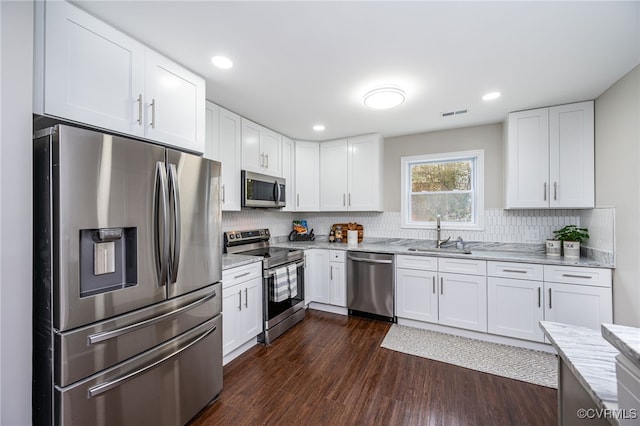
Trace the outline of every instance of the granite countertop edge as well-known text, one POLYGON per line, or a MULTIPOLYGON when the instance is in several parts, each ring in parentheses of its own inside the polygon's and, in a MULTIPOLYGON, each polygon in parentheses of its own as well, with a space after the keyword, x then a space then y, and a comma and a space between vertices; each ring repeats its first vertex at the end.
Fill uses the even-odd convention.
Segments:
MULTIPOLYGON (((583 327, 545 321, 541 321, 540 326, 544 333, 549 339, 556 350, 569 369, 591 397, 598 407, 602 409, 614 410, 618 409, 617 386, 617 379, 615 367, 615 357, 618 351, 612 346, 595 330, 583 327)), ((610 422, 615 425, 619 422, 614 418, 609 418, 610 422)))
POLYGON ((559 256, 547 256, 544 251, 510 250, 513 246, 522 247, 515 244, 483 243, 469 246, 472 254, 465 254, 453 251, 429 252, 410 251, 409 248, 433 248, 435 243, 423 240, 397 239, 382 239, 370 241, 365 240, 357 245, 324 241, 316 239, 315 241, 272 241, 271 246, 305 250, 310 249, 329 249, 347 251, 347 250, 434 257, 444 257, 494 261, 517 262, 552 265, 586 267, 613 269, 615 265, 586 257, 575 259, 569 259, 559 256))
POLYGON ((237 254, 223 254, 222 259, 222 271, 227 270, 236 267, 242 266, 253 263, 262 261, 264 257, 258 256, 252 256, 237 254))
POLYGON ((640 329, 638 328, 612 324, 602 324, 601 327, 602 336, 606 340, 615 348, 632 362, 636 367, 640 369, 640 329))

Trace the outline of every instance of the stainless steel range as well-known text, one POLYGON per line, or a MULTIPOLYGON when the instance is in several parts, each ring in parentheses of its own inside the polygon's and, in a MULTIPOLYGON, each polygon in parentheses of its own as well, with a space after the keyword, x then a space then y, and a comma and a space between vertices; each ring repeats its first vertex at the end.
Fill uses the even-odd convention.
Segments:
POLYGON ((268 344, 299 322, 303 320, 305 315, 304 304, 304 254, 302 250, 273 247, 269 245, 270 233, 268 229, 258 229, 243 231, 229 231, 224 233, 224 246, 227 253, 263 257, 263 317, 264 323, 263 332, 258 337, 259 341, 268 344))

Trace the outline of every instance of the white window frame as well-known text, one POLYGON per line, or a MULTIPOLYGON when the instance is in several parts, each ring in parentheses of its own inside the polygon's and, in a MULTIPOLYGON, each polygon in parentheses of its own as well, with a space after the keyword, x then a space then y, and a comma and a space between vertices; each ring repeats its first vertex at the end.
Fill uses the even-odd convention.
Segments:
POLYGON ((411 221, 410 206, 411 181, 410 172, 410 166, 415 163, 428 162, 438 162, 455 161, 475 159, 474 173, 472 181, 472 188, 474 204, 472 207, 473 217, 473 223, 447 222, 441 221, 441 229, 462 230, 484 230, 484 150, 471 150, 465 151, 434 154, 401 157, 401 228, 424 229, 436 229, 436 222, 419 222, 411 221))

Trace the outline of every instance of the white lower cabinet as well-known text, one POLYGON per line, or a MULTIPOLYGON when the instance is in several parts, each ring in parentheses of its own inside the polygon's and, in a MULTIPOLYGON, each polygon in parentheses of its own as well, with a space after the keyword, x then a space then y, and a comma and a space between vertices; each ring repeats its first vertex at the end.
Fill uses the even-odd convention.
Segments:
POLYGON ((488 332, 494 334, 534 341, 544 342, 544 335, 538 324, 544 319, 544 311, 542 303, 543 282, 509 278, 488 277, 488 332))
POLYGON ((400 255, 396 257, 396 317, 428 322, 471 330, 486 332, 487 326, 486 314, 487 310, 486 305, 487 296, 485 271, 487 262, 479 260, 451 259, 400 255), (467 274, 449 272, 458 270, 468 272, 467 274))
POLYGON ((223 300, 222 304, 223 322, 223 355, 225 364, 239 355, 257 342, 256 338, 262 331, 262 262, 256 262, 249 265, 240 266, 223 271, 223 300))
POLYGON ((611 288, 560 283, 545 283, 545 320, 549 321, 575 325, 595 329, 599 329, 602 323, 612 323, 612 299, 611 288))
POLYGON ((346 308, 346 284, 345 251, 339 250, 311 249, 305 251, 305 304, 309 305, 311 303, 336 306, 342 308, 346 308))

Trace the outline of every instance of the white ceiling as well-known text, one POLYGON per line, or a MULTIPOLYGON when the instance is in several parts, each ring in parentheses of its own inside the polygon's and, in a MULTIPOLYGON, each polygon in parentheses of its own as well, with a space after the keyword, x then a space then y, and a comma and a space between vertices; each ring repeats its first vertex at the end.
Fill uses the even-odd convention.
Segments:
POLYGON ((502 121, 509 111, 594 99, 640 62, 640 1, 614 2, 438 2, 358 1, 354 2, 302 1, 277 2, 161 1, 80 1, 75 4, 203 76, 207 81, 207 99, 295 139, 322 140, 375 132, 382 133, 385 137, 502 121), (361 100, 363 93, 380 84, 400 85, 408 95, 405 104, 392 110, 376 111, 364 108, 361 100), (211 65, 210 58, 220 53, 233 59, 234 68, 220 71, 211 65), (492 102, 481 101, 481 95, 494 90, 502 91, 502 97, 492 102), (440 112, 468 109, 468 114, 443 119, 440 112), (327 127, 323 133, 313 132, 312 125, 322 123, 327 127))

